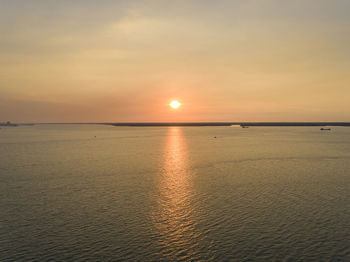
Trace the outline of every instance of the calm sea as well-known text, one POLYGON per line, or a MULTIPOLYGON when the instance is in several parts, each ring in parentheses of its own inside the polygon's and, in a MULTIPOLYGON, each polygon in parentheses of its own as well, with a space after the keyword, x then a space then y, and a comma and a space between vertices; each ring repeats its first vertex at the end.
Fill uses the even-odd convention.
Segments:
POLYGON ((36 125, 36 126, 0 128, 0 261, 223 261, 350 261, 350 128, 335 127, 330 131, 320 131, 318 127, 253 127, 245 129, 233 127, 118 127, 99 125, 36 125))

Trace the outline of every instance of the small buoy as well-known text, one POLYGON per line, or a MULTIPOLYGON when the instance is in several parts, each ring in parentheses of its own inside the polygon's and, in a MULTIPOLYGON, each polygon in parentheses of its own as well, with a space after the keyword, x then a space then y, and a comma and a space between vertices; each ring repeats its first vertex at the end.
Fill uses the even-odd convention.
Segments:
POLYGON ((213 137, 216 138, 216 136, 213 137))

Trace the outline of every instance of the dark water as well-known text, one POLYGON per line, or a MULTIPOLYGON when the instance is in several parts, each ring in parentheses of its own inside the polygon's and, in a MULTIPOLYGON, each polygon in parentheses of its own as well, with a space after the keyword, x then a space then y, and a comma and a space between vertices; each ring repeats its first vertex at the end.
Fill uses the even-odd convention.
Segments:
POLYGON ((350 128, 336 127, 330 132, 322 132, 316 127, 279 127, 242 129, 237 127, 133 127, 135 128, 85 125, 39 125, 30 127, 1 128, 0 136, 0 261, 87 261, 317 261, 350 261, 350 128))

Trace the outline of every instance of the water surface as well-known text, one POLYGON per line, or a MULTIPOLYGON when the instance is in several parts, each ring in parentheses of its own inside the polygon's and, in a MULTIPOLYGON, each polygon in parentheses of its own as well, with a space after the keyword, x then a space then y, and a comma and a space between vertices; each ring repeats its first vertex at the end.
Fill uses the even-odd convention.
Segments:
POLYGON ((349 261, 350 251, 350 193, 350 128, 336 127, 330 132, 322 132, 316 127, 260 127, 244 129, 237 127, 118 127, 98 125, 38 125, 0 129, 0 260, 9 261, 85 260, 126 261, 349 261))

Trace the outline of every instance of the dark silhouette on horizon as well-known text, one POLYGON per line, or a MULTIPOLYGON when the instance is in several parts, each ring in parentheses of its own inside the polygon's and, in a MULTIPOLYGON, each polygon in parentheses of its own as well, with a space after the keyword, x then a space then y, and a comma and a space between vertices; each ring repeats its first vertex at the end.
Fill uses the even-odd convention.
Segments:
POLYGON ((137 123, 105 123, 106 125, 121 126, 127 126, 131 127, 133 126, 137 127, 158 126, 227 126, 238 125, 242 127, 257 126, 267 127, 286 126, 350 126, 350 122, 139 122, 137 123))

